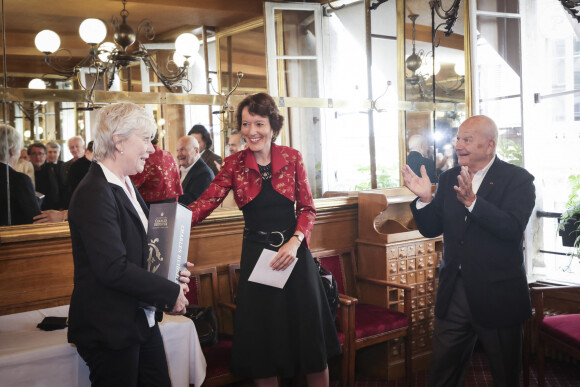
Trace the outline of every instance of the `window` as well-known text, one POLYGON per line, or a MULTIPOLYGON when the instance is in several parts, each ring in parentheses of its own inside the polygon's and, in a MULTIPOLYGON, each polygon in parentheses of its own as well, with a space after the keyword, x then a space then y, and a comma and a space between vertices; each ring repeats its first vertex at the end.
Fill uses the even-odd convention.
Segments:
POLYGON ((562 246, 557 230, 557 218, 545 214, 562 212, 569 193, 568 176, 578 173, 580 162, 580 94, 569 92, 580 87, 580 45, 574 33, 576 21, 566 14, 558 0, 528 0, 499 2, 488 0, 473 0, 476 17, 471 21, 477 44, 473 51, 477 90, 475 112, 488 115, 496 121, 500 130, 498 153, 500 158, 526 167, 535 177, 537 204, 528 226, 525 245, 528 275, 535 279, 553 280, 579 283, 580 261, 567 255, 570 249, 562 246))

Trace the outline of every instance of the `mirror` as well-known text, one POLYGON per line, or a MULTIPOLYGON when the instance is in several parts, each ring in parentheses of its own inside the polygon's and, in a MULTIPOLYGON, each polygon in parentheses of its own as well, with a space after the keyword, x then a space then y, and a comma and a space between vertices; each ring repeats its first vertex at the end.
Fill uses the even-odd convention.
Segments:
MULTIPOLYGON (((451 36, 445 38, 440 30, 436 37, 442 42, 434 51, 438 69, 434 76, 426 71, 423 75, 423 87, 407 81, 414 74, 405 64, 405 59, 412 54, 412 14, 420 15, 415 19, 415 52, 422 50, 425 59, 431 51, 431 10, 426 0, 399 0, 384 3, 377 12, 389 12, 389 22, 374 22, 373 33, 385 35, 380 39, 373 36, 374 62, 385 67, 383 58, 391 59, 382 81, 375 77, 377 69, 372 70, 374 81, 373 98, 378 98, 387 88, 385 80, 393 81, 390 91, 379 102, 389 101, 391 90, 404 90, 392 100, 398 107, 376 112, 374 117, 376 150, 375 159, 378 180, 389 178, 385 184, 397 184, 398 166, 409 151, 410 138, 417 134, 426 137, 429 143, 428 157, 447 156, 447 162, 453 158, 452 140, 456 126, 464 119, 469 73, 461 77, 459 62, 464 61, 464 0, 451 36), (397 45, 402 36, 404 41, 401 51, 397 45), (429 91, 434 81, 435 93, 429 91), (428 106, 436 106, 435 112, 428 106)), ((313 102, 288 95, 285 102, 287 110, 295 119, 308 109, 312 109, 297 132, 295 127, 285 134, 284 143, 295 145, 301 135, 307 145, 312 128, 320 126, 323 136, 315 144, 328 154, 338 154, 336 165, 330 169, 314 156, 310 164, 317 170, 309 173, 316 181, 317 191, 323 195, 328 186, 338 191, 350 191, 358 187, 370 188, 369 143, 369 102, 366 83, 364 3, 359 2, 345 8, 339 18, 322 20, 333 21, 336 31, 349 35, 350 40, 328 41, 331 60, 325 55, 325 70, 342 66, 351 79, 328 78, 314 106, 313 102), (352 182, 345 179, 347 167, 354 168, 352 182), (336 101, 349 99, 358 100, 349 105, 338 105, 336 101), (360 166, 353 166, 354 153, 361 158, 360 166), (345 25, 357 27, 355 31, 341 29, 345 25), (334 179, 335 188, 323 182, 334 179), (340 135, 347 140, 337 144, 340 135)), ((82 93, 74 83, 50 74, 42 61, 43 55, 33 47, 34 32, 17 33, 15 28, 24 18, 25 11, 17 0, 9 0, 4 3, 7 19, 7 67, 7 84, 9 88, 24 88, 33 76, 44 77, 48 88, 66 90, 71 99, 63 99, 62 94, 41 107, 28 98, 6 104, 6 118, 20 117, 22 132, 31 131, 27 141, 55 138, 62 143, 73 134, 88 135, 93 112, 85 110, 86 102, 82 98, 82 93)), ((260 6, 231 4, 232 14, 215 31, 216 39, 207 62, 219 64, 208 70, 217 93, 227 94, 235 84, 237 72, 244 72, 244 78, 229 102, 228 114, 243 94, 267 90, 264 20, 251 18, 262 15, 262 1, 252 1, 260 6)), ((176 139, 188 126, 197 123, 202 114, 212 119, 222 146, 233 122, 228 115, 222 115, 223 100, 213 97, 204 82, 197 96, 182 97, 163 93, 163 87, 152 86, 152 93, 142 93, 141 67, 135 65, 119 76, 125 80, 120 86, 121 94, 100 94, 101 101, 112 102, 123 98, 150 105, 163 132, 163 147, 173 152, 176 139), (151 102, 145 94, 153 95, 157 100, 151 102), (173 104, 170 99, 180 97, 179 102, 173 104), (130 95, 126 91, 137 92, 130 95)), ((68 15, 61 21, 67 34, 62 44, 71 49, 74 58, 82 58, 88 49, 77 39, 76 16, 68 15)), ((167 41, 171 41, 174 30, 193 22, 176 11, 179 20, 152 20, 167 41)), ((143 17, 166 13, 166 8, 175 10, 172 5, 159 5, 152 2, 131 13, 135 23, 143 17)), ((107 18, 119 12, 120 0, 105 12, 107 18)), ((48 28, 40 25, 55 17, 51 14, 33 29, 48 28)), ((448 9, 453 0, 442 0, 442 8, 448 9)), ((277 79, 298 75, 281 72, 277 79)), ((223 16, 226 10, 210 11, 223 16)), ((311 27, 303 30, 310 36, 311 27)), ((149 82, 155 82, 155 78, 150 74, 149 82)), ((103 83, 96 89, 106 89, 103 83)), ((33 0, 35 7, 41 1, 33 0)))
POLYGON ((457 0, 444 0, 428 2, 417 0, 405 0, 405 100, 413 102, 430 102, 434 104, 434 112, 423 111, 417 112, 407 111, 405 115, 407 163, 418 174, 421 165, 425 165, 431 181, 435 183, 439 174, 456 165, 457 161, 454 149, 454 142, 458 125, 465 119, 466 87, 465 27, 465 2, 459 2, 455 21, 451 28, 451 32, 447 34, 446 19, 441 18, 452 11, 457 0))

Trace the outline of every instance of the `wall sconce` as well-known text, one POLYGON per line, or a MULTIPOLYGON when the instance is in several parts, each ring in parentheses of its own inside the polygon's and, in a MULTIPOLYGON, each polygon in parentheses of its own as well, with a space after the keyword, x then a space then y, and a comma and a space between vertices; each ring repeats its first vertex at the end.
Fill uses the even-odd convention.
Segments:
POLYGON ((81 68, 86 67, 92 68, 97 75, 90 89, 91 93, 101 75, 108 74, 108 89, 112 85, 115 75, 121 69, 135 62, 142 61, 148 69, 152 70, 163 84, 170 91, 174 91, 180 86, 186 91, 190 91, 192 87, 191 82, 187 79, 188 67, 192 65, 201 44, 196 36, 191 33, 180 34, 175 42, 176 51, 185 59, 178 65, 173 61, 169 61, 173 66, 167 66, 167 72, 162 72, 153 57, 147 50, 139 37, 144 36, 151 41, 155 36, 152 22, 148 19, 141 20, 136 33, 126 20, 129 14, 126 8, 126 0, 122 0, 123 9, 120 13, 122 20, 113 19, 114 35, 114 42, 103 42, 107 34, 107 27, 101 20, 92 18, 87 19, 82 22, 79 29, 79 35, 89 46, 89 54, 73 67, 67 67, 60 62, 71 60, 70 50, 60 49, 60 39, 57 33, 50 30, 44 30, 38 33, 35 39, 36 48, 45 54, 44 61, 53 71, 67 78, 78 76, 81 68), (137 47, 130 52, 127 50, 137 41, 137 47), (64 53, 68 54, 66 58, 59 56, 64 53))

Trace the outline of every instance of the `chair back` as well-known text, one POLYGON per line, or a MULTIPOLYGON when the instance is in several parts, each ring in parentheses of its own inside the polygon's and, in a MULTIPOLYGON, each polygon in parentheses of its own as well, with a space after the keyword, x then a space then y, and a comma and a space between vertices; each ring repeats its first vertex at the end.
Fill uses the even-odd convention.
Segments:
POLYGON ((355 256, 352 253, 352 249, 335 249, 331 250, 325 250, 312 252, 313 257, 327 270, 331 272, 337 282, 338 289, 340 294, 350 295, 344 263, 345 259, 351 259, 355 256))
POLYGON ((189 290, 186 296, 190 306, 197 305, 206 307, 211 306, 217 309, 218 288, 217 271, 216 267, 209 267, 200 269, 194 268, 191 272, 190 283, 188 284, 189 290), (205 281, 206 277, 209 281, 205 281))

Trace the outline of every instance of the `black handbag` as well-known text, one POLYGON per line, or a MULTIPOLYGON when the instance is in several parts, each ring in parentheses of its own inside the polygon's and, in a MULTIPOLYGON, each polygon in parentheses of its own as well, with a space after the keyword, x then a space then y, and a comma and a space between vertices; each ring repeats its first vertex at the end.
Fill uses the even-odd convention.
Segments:
POLYGON ((202 347, 214 345, 218 342, 218 320, 215 311, 212 307, 207 307, 193 306, 187 308, 185 316, 191 319, 195 325, 199 341, 202 347))
POLYGON ((339 301, 339 295, 337 282, 331 272, 323 267, 319 261, 315 259, 316 266, 317 266, 321 281, 323 285, 325 292, 326 297, 331 311, 331 315, 334 317, 337 313, 339 301))

